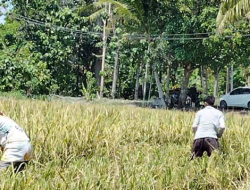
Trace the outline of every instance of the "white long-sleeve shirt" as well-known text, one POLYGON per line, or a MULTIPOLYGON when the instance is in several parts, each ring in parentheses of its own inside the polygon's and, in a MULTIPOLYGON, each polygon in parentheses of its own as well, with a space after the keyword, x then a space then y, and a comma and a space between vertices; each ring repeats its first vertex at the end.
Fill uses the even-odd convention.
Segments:
POLYGON ((208 138, 208 137, 212 138, 216 138, 216 139, 221 136, 225 128, 226 128, 225 123, 224 114, 220 111, 210 106, 206 106, 205 108, 201 110, 197 113, 192 127, 195 128, 197 127, 197 130, 195 134, 195 139, 204 138, 208 138))
POLYGON ((29 141, 29 139, 25 132, 24 131, 18 124, 11 119, 9 117, 0 115, 0 145, 4 148, 9 143, 14 142, 18 142, 29 141))

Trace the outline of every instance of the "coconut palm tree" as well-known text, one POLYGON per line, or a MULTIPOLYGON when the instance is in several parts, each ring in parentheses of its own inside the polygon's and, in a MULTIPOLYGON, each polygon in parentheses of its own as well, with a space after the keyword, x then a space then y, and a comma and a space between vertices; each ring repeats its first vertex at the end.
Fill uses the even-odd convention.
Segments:
MULTIPOLYGON (((108 28, 113 28, 112 26, 116 22, 121 18, 122 18, 124 26, 131 32, 137 33, 143 33, 148 40, 148 49, 149 51, 150 37, 152 31, 159 27, 155 20, 156 20, 154 16, 156 15, 156 8, 160 6, 158 2, 154 0, 150 0, 146 1, 142 0, 122 0, 118 1, 114 0, 96 0, 94 5, 98 10, 88 17, 92 20, 98 19, 104 13, 108 13, 108 18, 102 19, 103 23, 103 43, 102 64, 101 71, 104 71, 105 58, 107 37, 110 31, 109 32, 108 28), (113 11, 116 14, 112 14, 113 11), (111 9, 111 14, 109 13, 111 9)), ((146 91, 146 86, 148 75, 148 69, 149 63, 146 63, 145 68, 145 79, 143 93, 143 99, 145 99, 146 91)), ((102 74, 100 85, 100 96, 102 97, 104 82, 104 78, 102 74)), ((114 94, 115 89, 113 89, 113 94, 114 94)))
POLYGON ((217 26, 218 32, 222 32, 224 28, 226 23, 232 22, 237 20, 238 19, 247 15, 250 16, 250 0, 224 0, 221 5, 217 17, 217 26))
MULTIPOLYGON (((95 12, 88 17, 91 21, 95 21, 101 18, 102 22, 103 30, 102 38, 103 42, 102 55, 101 67, 100 88, 100 95, 101 99, 103 97, 104 85, 104 73, 105 61, 107 45, 107 39, 112 29, 114 34, 114 30, 115 24, 119 19, 132 20, 137 20, 137 18, 132 14, 127 5, 121 2, 119 2, 115 0, 95 0, 93 4, 90 6, 93 6, 94 11, 95 12)), ((114 98, 114 89, 116 85, 112 84, 112 95, 114 98)), ((115 60, 116 64, 117 65, 118 60, 118 56, 115 60)), ((118 55, 119 48, 117 48, 117 52, 116 54, 118 55)), ((117 72, 115 69, 114 75, 116 74, 117 76, 117 72)), ((116 82, 116 78, 115 80, 114 83, 116 82)), ((117 66, 115 68, 117 70, 117 66)), ((118 77, 114 76, 114 78, 118 77)))

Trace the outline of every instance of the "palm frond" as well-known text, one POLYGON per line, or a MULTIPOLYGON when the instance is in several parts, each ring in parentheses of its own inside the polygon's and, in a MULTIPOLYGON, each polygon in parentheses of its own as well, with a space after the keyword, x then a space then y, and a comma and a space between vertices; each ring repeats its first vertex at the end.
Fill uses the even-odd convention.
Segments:
POLYGON ((127 5, 125 4, 123 4, 117 1, 111 0, 100 0, 99 3, 104 4, 105 3, 109 3, 116 6, 117 7, 122 7, 124 9, 128 9, 127 5))
POLYGON ((89 16, 87 18, 91 21, 98 20, 96 19, 100 18, 101 15, 105 12, 105 8, 101 8, 103 9, 100 9, 89 16))
POLYGON ((250 0, 225 0, 221 5, 219 12, 217 16, 217 21, 216 19, 217 25, 217 31, 220 33, 222 33, 225 26, 228 22, 233 22, 240 18, 241 17, 246 16, 246 14, 250 12, 250 0))
POLYGON ((247 18, 250 19, 250 13, 249 11, 246 15, 247 18))
POLYGON ((132 11, 135 12, 136 16, 138 19, 139 20, 142 22, 145 22, 145 10, 143 4, 143 0, 134 0, 133 2, 132 0, 132 5, 134 10, 132 11))
POLYGON ((123 3, 113 0, 100 0, 98 3, 102 4, 107 3, 109 3, 113 5, 114 6, 117 13, 117 16, 121 18, 129 18, 127 19, 132 20, 138 22, 139 22, 139 20, 130 10, 129 6, 123 3))
POLYGON ((96 8, 100 8, 104 6, 102 5, 106 3, 104 2, 98 1, 98 2, 93 3, 93 6, 96 8))
POLYGON ((91 4, 83 6, 78 9, 78 12, 83 13, 81 12, 86 12, 86 11, 94 9, 93 8, 93 4, 91 4))

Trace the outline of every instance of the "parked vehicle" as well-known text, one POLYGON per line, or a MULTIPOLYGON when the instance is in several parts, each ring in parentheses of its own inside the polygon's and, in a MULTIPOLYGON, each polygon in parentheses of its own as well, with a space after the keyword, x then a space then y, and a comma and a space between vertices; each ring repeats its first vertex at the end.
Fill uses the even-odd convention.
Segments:
POLYGON ((250 111, 250 88, 248 87, 240 87, 235 89, 221 98, 220 99, 220 107, 224 109, 227 109, 229 107, 235 107, 248 108, 250 111))
MULTIPOLYGON (((200 93, 198 92, 193 93, 189 88, 188 90, 187 97, 185 105, 185 107, 189 108, 194 107, 198 108, 199 106, 200 108, 200 99, 199 97, 200 93)), ((171 108, 176 107, 177 107, 179 102, 179 98, 181 90, 180 88, 176 88, 178 89, 170 90, 169 93, 169 98, 165 100, 167 107, 171 108)))

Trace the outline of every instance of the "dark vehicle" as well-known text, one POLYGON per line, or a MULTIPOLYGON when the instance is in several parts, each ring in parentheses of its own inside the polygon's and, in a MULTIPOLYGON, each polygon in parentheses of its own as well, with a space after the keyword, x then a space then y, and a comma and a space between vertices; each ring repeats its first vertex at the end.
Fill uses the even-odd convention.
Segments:
MULTIPOLYGON (((201 93, 193 90, 192 87, 188 89, 187 97, 185 105, 186 109, 187 108, 195 107, 196 108, 200 107, 200 99, 199 97, 201 93)), ((172 90, 169 91, 169 98, 166 98, 165 100, 167 107, 171 108, 176 107, 177 107, 179 103, 179 99, 181 91, 181 89, 179 88, 172 90)))

